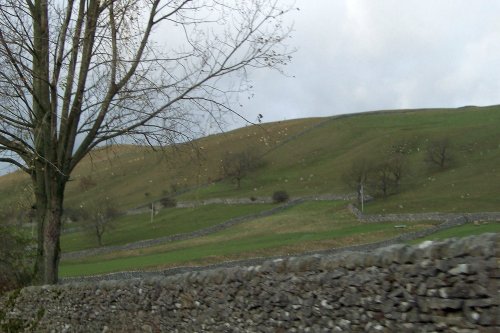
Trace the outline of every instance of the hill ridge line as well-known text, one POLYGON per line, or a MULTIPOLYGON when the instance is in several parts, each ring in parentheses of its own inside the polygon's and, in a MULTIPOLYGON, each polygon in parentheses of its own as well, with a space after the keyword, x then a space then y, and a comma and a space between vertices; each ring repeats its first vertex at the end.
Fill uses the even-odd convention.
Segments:
MULTIPOLYGON (((277 149, 302 136, 315 129, 320 128, 333 121, 346 118, 351 118, 364 115, 379 115, 390 114, 403 113, 401 114, 416 112, 423 112, 435 110, 435 108, 424 108, 422 109, 404 109, 382 110, 361 111, 361 112, 341 114, 336 115, 328 116, 322 121, 307 128, 300 132, 293 135, 285 140, 274 146, 267 151, 261 155, 264 156, 277 149)), ((447 107, 442 109, 448 109, 447 107)))
POLYGON ((315 129, 319 128, 330 122, 330 121, 335 118, 331 117, 329 117, 324 120, 317 123, 293 135, 282 141, 278 144, 272 147, 261 155, 261 156, 265 156, 277 149, 301 137, 315 129))

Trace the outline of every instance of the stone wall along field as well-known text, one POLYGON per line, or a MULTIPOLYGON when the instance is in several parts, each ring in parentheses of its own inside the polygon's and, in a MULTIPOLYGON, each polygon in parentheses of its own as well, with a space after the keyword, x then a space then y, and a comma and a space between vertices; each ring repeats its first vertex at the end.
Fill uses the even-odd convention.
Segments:
POLYGON ((3 314, 7 317, 2 324, 4 328, 9 324, 37 325, 26 329, 31 331, 78 332, 433 332, 499 332, 499 251, 500 234, 488 234, 458 240, 454 239, 416 246, 396 245, 375 250, 369 253, 347 252, 334 255, 314 256, 268 261, 259 266, 233 268, 194 272, 165 277, 93 283, 75 283, 55 286, 29 287, 1 300, 3 314))

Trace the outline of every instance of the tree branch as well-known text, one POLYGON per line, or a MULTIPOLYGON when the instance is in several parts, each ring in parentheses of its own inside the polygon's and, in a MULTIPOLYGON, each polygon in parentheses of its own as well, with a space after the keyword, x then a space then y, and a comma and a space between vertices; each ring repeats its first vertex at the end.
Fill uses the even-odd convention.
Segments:
POLYGON ((26 173, 31 174, 31 170, 22 164, 15 160, 11 158, 1 158, 0 156, 0 162, 3 162, 11 164, 16 166, 26 173))

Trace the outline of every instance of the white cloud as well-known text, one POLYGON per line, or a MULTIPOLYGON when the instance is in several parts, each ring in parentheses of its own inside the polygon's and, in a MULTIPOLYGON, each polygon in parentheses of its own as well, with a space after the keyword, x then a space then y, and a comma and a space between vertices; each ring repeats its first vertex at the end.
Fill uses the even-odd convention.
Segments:
POLYGON ((454 70, 449 72, 441 81, 441 86, 444 92, 450 94, 457 93, 456 99, 461 102, 470 101, 470 104, 479 103, 493 103, 498 102, 497 95, 500 90, 500 81, 497 76, 500 75, 500 59, 499 55, 500 41, 498 34, 492 34, 484 36, 479 40, 468 43, 464 48, 462 54, 458 55, 459 61, 456 62, 454 70))
POLYGON ((287 71, 297 79, 289 79, 273 74, 262 72, 254 76, 257 96, 244 106, 251 116, 258 111, 265 114, 264 120, 279 120, 284 118, 316 116, 390 108, 453 107, 471 104, 484 105, 499 103, 500 79, 500 3, 486 0, 404 0, 300 0, 296 3, 301 9, 295 17, 295 32, 292 41, 299 49, 287 71))

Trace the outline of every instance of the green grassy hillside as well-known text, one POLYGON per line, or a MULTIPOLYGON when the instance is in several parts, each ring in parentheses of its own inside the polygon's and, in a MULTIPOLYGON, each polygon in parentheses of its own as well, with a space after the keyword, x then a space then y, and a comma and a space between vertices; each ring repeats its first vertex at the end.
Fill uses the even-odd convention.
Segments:
MULTIPOLYGON (((371 168, 392 158, 396 150, 404 163, 399 189, 386 197, 380 196, 374 187, 368 187, 368 192, 377 198, 365 204, 365 213, 458 212, 500 211, 500 106, 435 109, 373 112, 325 118, 303 119, 252 126, 199 139, 190 143, 155 151, 139 146, 112 146, 96 150, 75 170, 66 192, 66 212, 78 212, 81 207, 111 200, 120 211, 149 204, 167 196, 174 196, 179 201, 218 198, 237 198, 270 197, 275 190, 285 190, 293 197, 350 193, 354 191, 345 180, 348 173, 362 161, 371 168), (240 188, 230 179, 222 177, 221 162, 228 153, 239 153, 250 149, 262 157, 262 165, 242 179, 240 188), (428 147, 435 141, 446 142, 450 161, 443 169, 426 161, 428 147)), ((392 237, 400 233, 431 227, 435 222, 409 222, 406 229, 393 228, 399 223, 364 224, 358 221, 346 208, 347 201, 335 202, 307 202, 268 217, 255 219, 210 235, 137 250, 115 252, 61 263, 61 274, 66 276, 135 269, 209 263, 260 256, 287 254, 376 241, 392 237)), ((125 216, 116 218, 112 232, 104 233, 104 245, 114 245, 194 231, 223 222, 228 219, 270 209, 270 205, 254 205, 215 205, 164 210, 150 224, 148 214, 125 216)), ((7 217, 32 205, 28 178, 19 172, 0 177, 0 213, 7 217)), ((61 240, 63 252, 86 249, 98 246, 96 240, 86 232, 79 231, 86 221, 69 224, 61 240)), ((500 223, 486 225, 465 225, 432 236, 437 238, 499 231, 500 223)))
MULTIPOLYGON (((114 146, 98 149, 80 163, 73 173, 66 192, 66 207, 77 207, 83 202, 93 199, 111 198, 123 209, 135 207, 161 197, 173 190, 181 191, 205 185, 221 178, 220 160, 225 152, 239 151, 244 147, 251 146, 263 153, 323 121, 321 118, 310 118, 245 127, 231 132, 210 136, 182 145, 153 150, 149 148, 133 146, 114 146), (80 179, 90 176, 95 185, 86 191, 82 191, 80 179)), ((19 201, 29 201, 25 188, 29 189, 28 177, 20 171, 0 177, 0 207, 11 207, 19 201)))
MULTIPOLYGON (((112 198, 121 209, 133 207, 153 201, 175 190, 180 193, 179 200, 205 199, 212 197, 235 197, 270 196, 275 190, 284 189, 292 196, 352 192, 341 178, 357 159, 381 161, 391 146, 403 142, 411 143, 412 150, 407 156, 407 167, 404 173, 400 193, 367 205, 368 212, 451 211, 479 211, 500 209, 500 169, 500 106, 447 109, 412 110, 368 113, 336 117, 294 120, 242 128, 225 134, 214 135, 180 146, 159 151, 133 146, 114 146, 98 150, 81 163, 73 175, 66 194, 66 207, 76 207, 91 198, 96 199, 112 198), (242 188, 237 190, 233 182, 221 179, 220 161, 224 153, 242 151, 250 147, 264 155, 265 165, 242 180, 242 188), (442 171, 430 169, 424 161, 426 145, 435 138, 449 138, 454 161, 453 165, 442 171), (82 191, 81 178, 89 175, 95 185, 86 191, 82 191)), ((30 201, 28 179, 19 172, 0 177, 0 207, 4 210, 23 205, 30 201)))
POLYGON ((293 196, 308 195, 322 193, 341 193, 353 190, 348 188, 342 178, 356 160, 363 159, 376 162, 383 161, 391 146, 404 142, 410 144, 412 148, 408 155, 400 193, 381 200, 377 200, 367 206, 369 212, 415 212, 431 211, 468 212, 500 209, 500 192, 497 187, 500 182, 500 107, 495 107, 403 111, 360 114, 351 116, 330 118, 321 125, 298 138, 278 147, 266 156, 268 162, 267 167, 246 180, 244 188, 237 192, 229 182, 222 182, 185 194, 183 198, 218 196, 235 196, 268 195, 277 189, 285 189, 293 196), (453 156, 453 164, 444 170, 431 169, 425 161, 427 147, 432 140, 446 138, 450 141, 450 150, 453 156))

